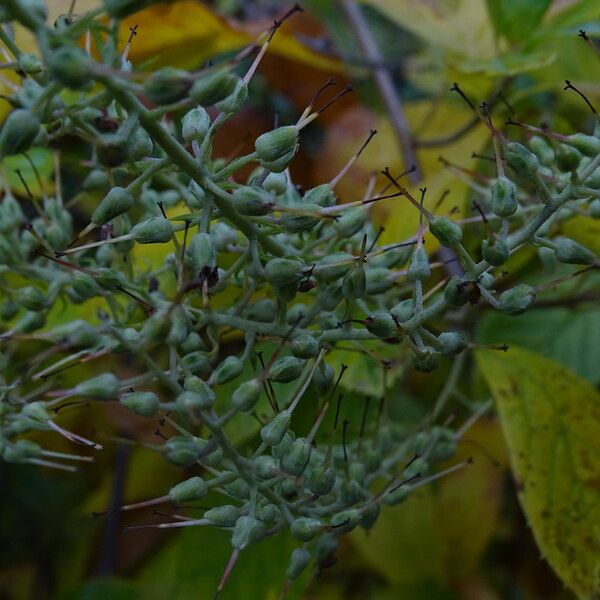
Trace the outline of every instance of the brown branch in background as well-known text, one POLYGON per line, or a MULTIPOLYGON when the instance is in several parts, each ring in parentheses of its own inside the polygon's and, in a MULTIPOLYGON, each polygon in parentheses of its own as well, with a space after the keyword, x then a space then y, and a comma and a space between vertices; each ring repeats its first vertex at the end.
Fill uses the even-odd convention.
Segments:
POLYGON ((405 166, 412 165, 416 167, 409 175, 412 183, 417 184, 421 179, 421 171, 419 167, 414 147, 414 143, 402 104, 396 92, 392 78, 388 69, 384 65, 379 48, 358 5, 355 0, 339 0, 340 5, 357 37, 368 64, 372 65, 372 72, 373 78, 384 103, 402 152, 405 166))

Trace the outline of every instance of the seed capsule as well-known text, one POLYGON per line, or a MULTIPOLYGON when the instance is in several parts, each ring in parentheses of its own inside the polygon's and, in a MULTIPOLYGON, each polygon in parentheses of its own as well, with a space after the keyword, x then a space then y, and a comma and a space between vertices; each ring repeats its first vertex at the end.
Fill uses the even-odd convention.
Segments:
POLYGON ((191 88, 192 82, 187 72, 171 67, 164 67, 153 72, 150 76, 144 83, 143 87, 144 93, 151 102, 158 105, 170 104, 183 99, 191 88))
POLYGON ((555 156, 554 151, 544 138, 534 135, 529 141, 529 145, 531 149, 539 159, 540 163, 546 166, 550 166, 554 164, 555 156))
POLYGON ((171 488, 168 495, 172 502, 182 503, 203 498, 207 494, 208 488, 206 483, 202 478, 195 476, 180 483, 171 488))
POLYGON ((239 518, 241 513, 240 509, 232 505, 223 505, 208 510, 204 513, 203 518, 209 521, 210 524, 216 527, 221 527, 226 528, 234 526, 239 518))
POLYGON ((215 370, 211 376, 209 381, 212 384, 218 385, 226 383, 236 378, 242 373, 243 367, 243 362, 236 356, 229 356, 223 360, 215 370))
POLYGON ((366 283, 366 276, 364 266, 362 263, 355 263, 350 268, 345 275, 342 284, 342 292, 344 296, 349 299, 356 300, 364 296, 367 288, 366 283))
POLYGON ((537 156, 524 146, 518 142, 508 142, 505 147, 505 159, 508 166, 519 176, 524 178, 528 178, 535 175, 539 169, 539 162, 537 156))
POLYGON ((275 446, 282 441, 289 427, 291 420, 291 413, 284 411, 278 414, 268 423, 261 428, 260 434, 264 443, 270 446, 275 446))
POLYGON ((40 122, 37 116, 28 110, 22 109, 16 109, 11 112, 6 119, 0 132, 0 160, 6 156, 17 154, 27 151, 38 134, 40 127, 40 122))
POLYGON ((234 90, 239 80, 237 76, 227 71, 220 71, 215 73, 209 74, 195 81, 189 93, 191 99, 198 104, 205 106, 211 106, 230 95, 234 90))
POLYGON ((238 518, 232 533, 231 543, 234 548, 241 550, 245 548, 250 544, 263 538, 266 532, 266 529, 263 522, 251 516, 242 516, 238 518))
POLYGON ((238 410, 246 412, 253 410, 260 396, 261 390, 261 385, 258 379, 251 379, 251 380, 244 382, 238 386, 231 397, 232 403, 238 410))
POLYGON ((136 161, 149 156, 152 154, 154 147, 153 141, 145 130, 141 127, 137 127, 127 141, 126 146, 127 158, 131 161, 136 161))
POLYGON ((76 46, 63 46, 58 49, 50 52, 47 61, 48 70, 52 78, 67 87, 76 90, 81 88, 90 82, 90 62, 89 58, 85 52, 76 46))
POLYGON ((516 189, 513 183, 506 176, 499 176, 492 185, 491 194, 491 209, 494 214, 504 218, 512 216, 518 210, 518 203, 516 197, 516 189))
POLYGON ((293 339, 290 345, 290 350, 295 357, 306 359, 311 358, 315 358, 319 352, 319 345, 316 339, 312 335, 306 334, 297 336, 293 339))
POLYGON ((36 287, 29 286, 27 287, 21 288, 17 291, 16 298, 17 302, 23 306, 26 310, 35 311, 41 311, 46 307, 48 300, 43 292, 36 287))
POLYGON ((186 253, 187 263, 194 274, 199 274, 205 266, 212 270, 216 265, 216 254, 213 237, 208 233, 201 232, 195 235, 190 242, 186 253))
POLYGON ((576 134, 568 136, 568 144, 574 147, 578 151, 585 156, 592 157, 592 158, 600 154, 600 139, 594 136, 591 136, 580 133, 576 133, 576 134))
POLYGON ((575 147, 565 144, 559 144, 556 154, 556 164, 560 171, 569 173, 575 171, 580 165, 582 157, 581 153, 575 147))
POLYGON ((209 131, 211 123, 210 117, 205 109, 201 107, 196 107, 189 111, 184 117, 182 123, 182 136, 185 142, 190 143, 195 140, 198 143, 202 143, 209 131))
POLYGON ((429 230, 439 241, 444 246, 450 248, 454 248, 460 243, 463 234, 460 226, 446 217, 434 217, 429 222, 429 230))
POLYGON ((198 381, 193 385, 191 389, 186 390, 178 395, 176 399, 176 405, 180 412, 186 414, 190 412, 195 413, 202 410, 208 410, 213 406, 215 399, 215 395, 211 388, 198 378, 194 379, 198 381))
POLYGON ((121 187, 114 187, 107 194, 93 212, 91 219, 91 223, 98 225, 104 224, 131 209, 135 201, 129 191, 121 187))
POLYGON ((344 210, 342 214, 333 224, 334 229, 337 231, 342 238, 349 238, 351 237, 363 228, 367 220, 368 215, 365 209, 360 206, 359 206, 344 210))
POLYGON ((415 370, 424 373, 430 372, 437 368, 439 365, 441 354, 435 348, 427 347, 422 349, 416 357, 413 365, 415 370))
POLYGON ((311 472, 307 484, 309 489, 315 494, 320 495, 326 495, 334 488, 336 478, 334 470, 330 467, 317 466, 311 472))
POLYGON ((288 166, 298 149, 298 130, 296 126, 284 126, 268 132, 261 135, 256 139, 255 146, 261 165, 270 171, 277 173, 283 172, 288 166))
POLYGON ((288 383, 297 379, 301 374, 305 363, 302 359, 292 356, 285 356, 279 358, 274 362, 269 371, 269 380, 282 383, 288 383))
POLYGON ((120 380, 114 375, 110 373, 104 373, 80 383, 74 388, 75 394, 80 395, 104 399, 111 399, 118 396, 121 385, 120 380))
POLYGON ((200 447, 195 443, 194 438, 190 438, 182 436, 173 436, 167 440, 164 446, 165 458, 174 465, 187 468, 193 465, 199 457, 200 453, 200 447))
POLYGON ((303 438, 297 438, 292 444, 289 450, 281 459, 281 466, 283 470, 292 475, 298 477, 303 473, 307 466, 310 458, 312 448, 310 442, 303 438))
POLYGON ((330 525, 333 526, 338 534, 347 533, 356 527, 360 520, 360 512, 355 509, 348 509, 335 514, 330 521, 330 525))
POLYGON ((387 494, 384 499, 386 503, 391 506, 394 506, 403 502, 407 499, 410 494, 411 490, 410 486, 406 485, 402 485, 387 494))
POLYGON ((275 319, 276 313, 276 303, 269 299, 262 299, 248 306, 244 313, 245 318, 250 320, 267 323, 271 323, 275 319))
POLYGON ((521 314, 527 310, 535 300, 535 294, 534 290, 531 286, 524 284, 519 284, 502 293, 499 298, 499 310, 510 315, 517 315, 521 314))
POLYGON ((468 342, 465 336, 460 332, 443 332, 438 337, 439 351, 446 356, 451 356, 459 354, 468 347, 468 342))
POLYGON ((277 196, 283 195, 287 188, 288 184, 287 177, 285 173, 279 173, 271 172, 265 179, 262 186, 265 190, 277 196))
POLYGON ((169 220, 162 217, 152 217, 135 225, 131 230, 131 234, 136 242, 143 244, 164 243, 170 241, 173 235, 173 227, 169 220))
POLYGON ((302 200, 304 205, 311 204, 321 207, 330 207, 334 205, 336 201, 336 198, 334 192, 328 184, 322 184, 309 190, 303 195, 302 200))
POLYGON ((247 186, 241 186, 234 191, 231 199, 236 210, 239 214, 247 216, 261 216, 267 214, 273 210, 273 200, 271 195, 265 189, 247 186))
POLYGON ((293 521, 290 526, 290 530, 293 536, 300 541, 305 542, 312 540, 316 535, 322 531, 324 526, 323 522, 318 519, 304 517, 300 517, 293 521))
POLYGON ((384 311, 377 311, 369 315, 365 320, 365 325, 368 331, 382 339, 387 339, 393 337, 397 332, 397 326, 391 314, 384 311))
POLYGON ((598 219, 600 219, 600 199, 596 199, 591 202, 589 206, 590 214, 593 218, 598 219))
POLYGON ((280 287, 292 284, 296 282, 301 278, 302 274, 301 270, 304 265, 299 261, 293 259, 281 258, 273 258, 265 266, 265 278, 267 282, 274 286, 280 287))
POLYGON ((586 265, 593 264, 598 261, 598 259, 595 254, 580 244, 568 238, 561 237, 554 240, 554 249, 557 260, 563 263, 572 264, 579 264, 586 265))
POLYGON ((279 472, 279 467, 277 461, 272 456, 266 455, 262 455, 253 460, 253 471, 257 478, 264 481, 275 477, 279 472))
POLYGON ((192 351, 183 356, 181 363, 183 369, 190 372, 190 373, 205 376, 211 372, 211 361, 209 356, 206 352, 200 351, 192 351))
POLYGON ((414 314, 414 302, 411 298, 400 302, 390 309, 390 313, 394 319, 401 323, 408 321, 414 314))
POLYGON ((394 283, 394 280, 389 269, 382 267, 374 267, 370 266, 366 271, 366 293, 369 295, 375 295, 384 293, 393 287, 394 283))
POLYGON ((343 277, 355 260, 354 256, 345 252, 335 252, 337 253, 330 254, 321 259, 315 270, 314 275, 317 280, 326 282, 335 281, 343 277))
POLYGON ((216 108, 226 114, 233 114, 239 111, 242 106, 246 103, 248 96, 248 87, 246 82, 238 79, 232 92, 227 96, 214 104, 216 108))
POLYGON ((158 396, 152 392, 145 392, 141 391, 128 393, 121 396, 119 400, 122 405, 133 412, 140 415, 148 417, 155 415, 159 409, 160 403, 158 396))
POLYGON ((292 553, 286 571, 286 578, 289 580, 293 580, 297 579, 307 566, 311 559, 311 554, 305 548, 296 548, 292 553))
POLYGON ((407 277, 412 281, 423 281, 430 277, 431 271, 429 259, 425 250, 421 247, 417 247, 413 253, 407 272, 407 277))

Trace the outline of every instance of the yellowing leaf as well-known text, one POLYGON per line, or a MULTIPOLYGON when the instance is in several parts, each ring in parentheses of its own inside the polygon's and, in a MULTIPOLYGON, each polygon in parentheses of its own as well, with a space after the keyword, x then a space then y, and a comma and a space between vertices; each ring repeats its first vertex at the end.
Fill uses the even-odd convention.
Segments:
POLYGON ((512 347, 507 354, 484 349, 476 352, 479 367, 496 401, 521 502, 541 552, 566 584, 581 598, 596 598, 600 589, 600 395, 594 387, 562 366, 532 352, 512 347))
POLYGON ((569 237, 580 243, 591 250, 596 254, 600 256, 600 219, 595 219, 591 217, 583 216, 575 216, 564 223, 562 230, 565 236, 569 237))

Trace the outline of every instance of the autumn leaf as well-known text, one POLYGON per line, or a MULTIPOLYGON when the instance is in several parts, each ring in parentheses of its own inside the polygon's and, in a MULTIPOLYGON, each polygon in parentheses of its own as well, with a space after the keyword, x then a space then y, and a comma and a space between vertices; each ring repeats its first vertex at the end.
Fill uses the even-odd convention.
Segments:
POLYGON ((476 355, 480 370, 495 399, 509 451, 512 468, 521 503, 539 547, 546 559, 566 584, 581 598, 596 598, 600 589, 600 396, 596 388, 561 365, 532 352, 512 347, 507 354, 488 350, 479 350, 476 355))

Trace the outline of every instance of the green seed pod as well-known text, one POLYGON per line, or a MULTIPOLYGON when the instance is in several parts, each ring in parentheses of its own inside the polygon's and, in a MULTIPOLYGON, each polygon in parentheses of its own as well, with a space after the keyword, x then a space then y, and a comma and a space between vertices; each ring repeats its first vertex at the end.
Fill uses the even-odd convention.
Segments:
POLYGON ((311 554, 305 548, 295 548, 292 553, 286 571, 286 578, 291 581, 297 579, 307 566, 311 559, 311 554))
POLYGON ((216 527, 228 528, 234 526, 240 517, 241 513, 240 509, 232 505, 224 505, 207 510, 202 517, 207 520, 212 525, 216 527))
POLYGON ((118 167, 127 161, 128 157, 127 139, 119 134, 105 134, 97 140, 95 148, 97 160, 103 166, 111 168, 118 167))
POLYGON ((0 458, 9 463, 17 463, 26 462, 28 459, 40 457, 42 453, 42 448, 33 441, 25 439, 21 439, 6 445, 1 452, 2 448, 0 446, 0 458))
POLYGON ((271 450, 272 456, 277 459, 280 460, 288 453, 292 446, 292 445, 296 438, 295 434, 291 431, 287 431, 284 435, 280 442, 273 446, 271 450))
POLYGON ((7 156, 17 154, 27 151, 38 134, 40 127, 40 122, 37 116, 28 110, 22 109, 16 109, 11 112, 6 119, 0 131, 0 160, 7 156))
POLYGON ((206 483, 202 478, 195 476, 180 483, 171 488, 168 495, 169 495, 170 500, 176 503, 182 503, 200 499, 207 495, 208 488, 206 483))
POLYGON ((40 60, 35 54, 23 52, 18 58, 18 62, 20 70, 29 75, 34 74, 41 72, 43 68, 43 64, 40 60))
POLYGON ((365 325, 367 330, 381 339, 387 339, 393 337, 397 332, 397 327, 395 322, 390 313, 383 311, 377 311, 369 315, 365 320, 365 325))
POLYGON ((262 186, 265 190, 277 196, 284 194, 287 188, 288 183, 286 174, 284 172, 280 173, 271 172, 265 179, 262 186))
POLYGON ((99 191, 106 194, 110 188, 110 180, 105 170, 99 169, 92 169, 86 177, 82 185, 83 189, 88 192, 95 191, 99 191))
POLYGON ((125 394, 118 399, 122 405, 133 412, 140 415, 148 417, 154 416, 158 410, 160 405, 160 401, 156 393, 139 391, 125 394))
POLYGON ((246 319, 265 323, 269 323, 273 322, 276 316, 276 303, 269 299, 263 299, 249 305, 245 310, 244 315, 246 319))
POLYGON ((320 207, 332 207, 336 202, 336 198, 334 193, 329 184, 322 184, 309 190, 303 195, 302 199, 303 205, 316 205, 320 207))
POLYGON ((389 505, 392 506, 403 503, 409 496, 412 488, 408 485, 400 485, 385 495, 384 501, 389 505))
POLYGON ((312 358, 316 358, 319 352, 319 344, 313 336, 308 334, 302 334, 293 339, 290 345, 291 352, 295 357, 305 359, 312 358))
POLYGON ((342 299, 342 290, 341 286, 334 283, 330 285, 319 285, 317 289, 317 303, 322 310, 329 311, 333 311, 338 306, 342 299))
POLYGON ((248 97, 248 87, 246 82, 241 79, 237 81, 233 90, 228 96, 215 103, 215 107, 222 112, 226 114, 233 114, 239 111, 246 102, 248 97))
POLYGON ((454 276, 449 281, 444 290, 444 300, 451 306, 457 308, 466 304, 469 300, 470 294, 469 296, 470 283, 462 278, 454 276))
POLYGON ((323 530, 324 526, 323 522, 314 518, 300 517, 293 521, 290 526, 290 530, 293 536, 298 540, 303 542, 307 542, 311 540, 319 533, 323 530))
POLYGON ((277 461, 272 456, 266 455, 262 455, 253 460, 253 473, 258 479, 264 481, 272 478, 278 475, 279 471, 279 467, 277 461))
POLYGON ((342 534, 347 533, 356 527, 360 520, 360 512, 355 509, 348 509, 335 514, 330 520, 330 525, 333 526, 338 534, 342 534))
POLYGON ((407 479, 414 477, 418 475, 425 475, 429 468, 429 464, 427 460, 422 457, 418 457, 409 464, 404 470, 404 477, 407 479))
POLYGON ((308 464, 310 457, 312 448, 310 442, 303 438, 297 438, 293 443, 290 449, 281 459, 281 466, 283 470, 292 475, 298 477, 304 472, 308 464))
MULTIPOLYGON (((288 213, 284 214, 283 223, 286 231, 292 233, 299 233, 314 228, 320 221, 319 216, 303 215, 294 215, 288 213)), ((315 204, 303 203, 301 204, 292 205, 293 208, 301 209, 308 212, 317 213, 321 210, 321 207, 315 204)))
POLYGON ((565 144, 559 144, 556 154, 556 164, 559 170, 563 172, 573 172, 579 167, 582 157, 581 153, 575 147, 565 144))
POLYGON ((149 156, 152 154, 154 147, 153 141, 145 130, 141 127, 137 127, 126 142, 127 159, 131 161, 136 161, 149 156))
POLYGON ((283 172, 287 167, 293 158, 299 147, 298 140, 298 128, 295 126, 284 126, 265 133, 261 135, 256 139, 255 148, 262 166, 270 171, 277 173, 283 172))
POLYGON ((105 373, 91 378, 76 385, 74 389, 76 394, 79 395, 105 399, 111 399, 119 396, 119 391, 121 386, 121 382, 116 376, 111 373, 105 373))
POLYGON ((131 230, 131 234, 136 242, 142 244, 165 243, 171 240, 173 235, 173 228, 171 222, 163 217, 152 217, 135 225, 131 230))
POLYGON ((207 350, 204 342, 198 333, 193 331, 188 334, 186 338, 181 344, 182 350, 187 353, 191 353, 196 351, 207 350))
POLYGON ((104 224, 131 209, 134 203, 133 197, 126 188, 118 187, 113 187, 102 200, 93 212, 91 219, 91 223, 98 225, 104 224))
POLYGON ((231 355, 227 357, 220 363, 211 376, 209 380, 211 384, 220 385, 229 382, 236 378, 242 373, 243 367, 242 361, 236 356, 231 355))
POLYGON ((261 216, 267 214, 272 211, 274 205, 272 196, 265 190, 261 188, 246 186, 241 186, 234 191, 231 197, 232 202, 237 212, 242 215, 247 216, 261 216))
POLYGON ((389 270, 385 267, 373 268, 371 265, 366 272, 366 293, 369 295, 375 295, 384 293, 393 287, 394 281, 389 270))
POLYGON ((42 328, 46 323, 46 313, 41 311, 28 311, 14 324, 13 329, 15 333, 30 333, 42 328))
POLYGON ((460 332, 450 331, 452 332, 443 332, 438 337, 439 351, 445 356, 453 356, 459 354, 468 347, 468 342, 465 336, 460 332))
POLYGON ((176 346, 182 343, 187 338, 190 325, 189 320, 184 309, 180 306, 177 306, 173 311, 171 318, 171 326, 166 340, 169 345, 176 346))
POLYGON ((227 71, 220 71, 215 73, 209 74, 195 81, 189 93, 191 99, 198 104, 205 106, 211 106, 222 100, 232 94, 236 86, 239 81, 239 77, 227 71))
POLYGON ((271 381, 282 383, 288 383, 299 378, 304 367, 305 361, 294 356, 284 356, 275 360, 270 369, 268 376, 271 381))
POLYGON ((414 314, 415 307, 414 306, 414 301, 410 299, 399 301, 394 307, 390 308, 390 313, 392 317, 400 323, 403 323, 409 320, 414 314))
POLYGON ((342 278, 346 273, 355 260, 354 256, 345 252, 337 252, 326 256, 321 259, 315 268, 314 275, 318 281, 326 281, 324 282, 336 281, 342 278))
POLYGON ((517 315, 521 314, 527 310, 535 300, 535 294, 534 290, 531 286, 524 284, 519 284, 502 293, 499 298, 499 310, 510 315, 517 315))
POLYGON ((187 468, 195 464, 199 457, 200 453, 200 449, 194 441, 194 439, 182 436, 173 436, 167 440, 163 447, 166 459, 174 465, 187 468))
POLYGON ((214 245, 214 240, 210 234, 202 232, 195 235, 191 240, 186 253, 187 263, 194 274, 198 274, 206 267, 213 270, 216 265, 216 253, 214 245))
POLYGON ((258 508, 256 512, 257 518, 258 518, 265 523, 273 523, 281 519, 281 511, 275 504, 269 503, 258 508))
POLYGON ((211 124, 210 117, 205 109, 201 107, 197 107, 190 110, 184 117, 182 123, 182 136, 185 142, 190 143, 195 140, 198 143, 202 143, 209 131, 211 124))
POLYGON ((270 446, 275 446, 282 441, 289 427, 291 420, 291 415, 288 411, 283 411, 278 414, 268 423, 261 428, 260 434, 264 443, 270 446))
POLYGON ((554 249, 542 246, 537 249, 537 254, 540 261, 546 271, 553 273, 556 269, 557 261, 554 249))
POLYGON ((146 97, 155 104, 162 105, 174 103, 186 97, 191 87, 192 83, 189 74, 185 71, 171 67, 163 67, 153 72, 143 85, 143 90, 146 97))
POLYGON ((311 470, 307 485, 311 492, 320 496, 328 494, 334 487, 336 478, 335 471, 330 467, 318 466, 311 470))
POLYGON ((589 206, 590 214, 593 218, 598 219, 600 219, 600 199, 596 199, 591 202, 589 206))
POLYGON ((233 393, 231 398, 233 406, 237 408, 238 410, 246 412, 253 410, 260 396, 261 390, 261 382, 257 379, 251 379, 239 385, 233 393))
POLYGON ((362 262, 355 262, 345 274, 342 284, 342 292, 345 298, 355 300, 362 298, 365 294, 367 289, 366 282, 366 276, 364 266, 362 262))
POLYGON ((389 249, 384 252, 373 257, 369 261, 371 267, 383 268, 384 267, 389 269, 399 267, 407 263, 412 254, 412 246, 407 245, 402 247, 392 248, 389 249))
POLYGON ((595 254, 580 244, 568 238, 561 237, 554 240, 554 250, 557 260, 562 263, 588 265, 596 263, 598 259, 595 254))
POLYGON ((421 350, 419 355, 416 356, 413 366, 415 370, 425 373, 430 372, 437 368, 439 365, 441 354, 433 348, 429 347, 426 347, 421 350))
POLYGON ((428 255, 423 247, 417 247, 412 255, 407 272, 408 279, 412 281, 423 281, 430 277, 431 271, 428 255))
POLYGON ((537 156, 520 143, 516 142, 508 142, 505 147, 505 160, 508 166, 520 177, 527 178, 535 176, 539 169, 539 162, 537 156))
POLYGON ((46 308, 48 300, 45 294, 37 288, 32 286, 17 289, 16 298, 17 302, 23 306, 26 310, 35 311, 40 311, 46 308))
POLYGON ((429 230, 438 240, 443 246, 450 248, 456 247, 462 239, 462 235, 463 235, 461 227, 446 217, 433 217, 429 222, 429 230))
POLYGON ((232 532, 231 543, 234 548, 241 550, 245 548, 250 544, 258 541, 263 538, 266 532, 266 529, 263 522, 251 516, 241 516, 237 521, 232 532))
POLYGON ((567 143, 572 146, 583 155, 592 158, 600 154, 600 138, 593 136, 586 135, 581 133, 577 133, 569 136, 567 143))
POLYGON ((506 176, 499 176, 494 182, 491 189, 491 201, 490 205, 492 212, 498 216, 505 218, 512 216, 518 209, 518 202, 516 196, 516 189, 513 183, 506 176))
POLYGON ((250 487, 246 480, 241 478, 237 478, 223 486, 227 493, 236 498, 242 500, 248 499, 250 496, 250 487))
POLYGON ((534 135, 529 141, 529 146, 538 158, 540 163, 546 166, 553 166, 555 158, 554 151, 544 138, 534 135))
POLYGON ((274 258, 267 262, 264 269, 267 282, 276 287, 281 287, 296 283, 302 276, 301 269, 305 266, 300 261, 284 258, 274 258))
POLYGON ((497 237, 490 244, 490 240, 486 239, 482 240, 482 257, 491 265, 496 266, 500 266, 506 262, 510 256, 510 252, 505 240, 501 238, 497 237))
POLYGON ((214 394, 207 385, 208 391, 204 393, 198 393, 194 391, 188 390, 181 393, 176 397, 176 405, 179 411, 184 414, 196 414, 202 410, 208 410, 213 406, 215 398, 214 394))
POLYGON ((90 69, 91 61, 85 52, 76 46, 63 46, 50 53, 47 60, 47 64, 50 76, 61 84, 69 88, 76 90, 82 88, 91 81, 90 74, 90 69))
POLYGON ((368 216, 367 211, 361 206, 345 209, 340 217, 333 223, 333 227, 339 234, 343 238, 349 238, 355 234, 363 228, 367 220, 368 216))

